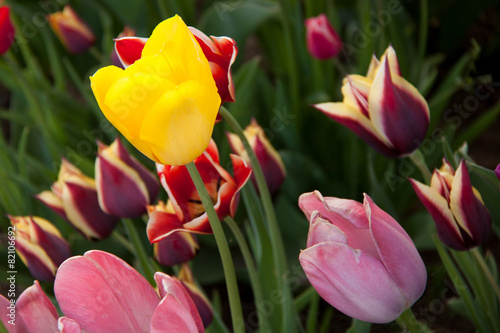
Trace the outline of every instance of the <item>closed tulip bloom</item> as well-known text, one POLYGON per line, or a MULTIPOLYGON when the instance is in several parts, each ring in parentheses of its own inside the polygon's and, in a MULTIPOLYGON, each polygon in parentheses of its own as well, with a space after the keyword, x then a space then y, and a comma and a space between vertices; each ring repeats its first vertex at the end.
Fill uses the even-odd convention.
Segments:
POLYGON ((146 43, 139 59, 124 70, 114 66, 108 66, 97 71, 91 78, 91 86, 100 108, 106 117, 138 150, 157 163, 173 165, 184 165, 191 162, 203 153, 209 144, 220 103, 220 98, 208 62, 195 38, 178 15, 159 23, 146 43))
POLYGON ((88 239, 101 239, 109 236, 118 222, 118 218, 106 214, 100 207, 95 182, 93 179, 85 175, 77 168, 63 158, 57 181, 52 186, 50 191, 44 191, 36 196, 41 201, 65 219, 77 230, 88 239))
POLYGON ((429 187, 414 179, 409 179, 417 195, 434 220, 439 237, 442 242, 448 246, 456 250, 467 250, 477 246, 484 242, 490 232, 492 221, 490 214, 484 204, 480 194, 471 184, 468 169, 463 160, 455 172, 453 168, 449 162, 444 161, 443 166, 438 170, 434 170, 429 187))
POLYGON ((425 266, 411 239, 401 226, 389 215, 374 204, 366 193, 363 204, 356 201, 322 196, 318 191, 300 195, 299 205, 310 223, 306 249, 300 252, 299 260, 309 281, 321 297, 341 312, 355 319, 375 323, 387 323, 399 317, 402 312, 411 307, 424 291, 426 283, 426 273, 425 266))
POLYGON ((159 272, 155 274, 158 292, 149 284, 143 276, 121 259, 107 252, 94 250, 86 252, 83 256, 75 256, 65 261, 59 268, 54 285, 54 292, 61 310, 64 314, 78 323, 83 331, 96 333, 121 332, 149 332, 153 333, 168 332, 204 332, 202 321, 194 303, 180 282, 165 274, 159 272))
MULTIPOLYGON (((154 248, 154 256, 159 263, 166 266, 171 266, 181 264, 190 261, 198 253, 199 247, 197 239, 195 235, 191 233, 180 231, 182 232, 175 232, 153 244, 154 248)), ((168 216, 172 218, 176 217, 175 212, 171 203, 165 204, 161 201, 155 206, 148 206, 148 212, 150 217, 156 215, 169 214, 168 216)))
POLYGON ((159 189, 159 182, 156 176, 132 156, 127 151, 118 138, 109 147, 99 142, 99 150, 95 165, 95 179, 97 192, 100 206, 105 213, 119 217, 137 217, 146 213, 147 207, 157 196, 159 189))
POLYGON ((15 231, 16 237, 16 251, 23 262, 29 269, 31 274, 35 279, 45 281, 54 281, 56 271, 60 264, 71 255, 70 248, 68 244, 59 231, 52 223, 40 217, 24 216, 8 216, 15 231))
POLYGON ((418 90, 401 76, 399 65, 396 54, 393 48, 389 46, 380 61, 373 57, 366 76, 352 74, 345 77, 343 81, 342 92, 344 98, 343 102, 327 103, 316 104, 315 107, 331 118, 350 129, 373 148, 387 157, 401 157, 409 155, 417 149, 425 137, 428 128, 430 116, 427 103, 418 90))
POLYGON ((305 23, 306 29, 306 40, 309 53, 314 57, 318 59, 326 59, 336 57, 342 49, 342 42, 339 36, 330 23, 326 15, 321 13, 319 16, 306 19, 305 23))
POLYGON ((495 172, 495 173, 498 179, 500 180, 500 164, 496 167, 495 172))
POLYGON ((62 11, 48 15, 48 21, 52 29, 66 49, 71 53, 80 53, 85 51, 93 45, 95 41, 95 37, 92 31, 89 27, 69 5, 66 5, 62 11))
POLYGON ((4 54, 9 49, 13 42, 15 37, 15 30, 11 21, 10 16, 10 8, 7 6, 1 6, 0 9, 0 55, 4 54))
MULTIPOLYGON (((157 242, 175 232, 181 231, 204 234, 212 233, 209 220, 194 184, 185 166, 171 166, 158 164, 157 169, 160 180, 169 197, 169 203, 172 208, 164 211, 156 210, 150 213, 147 229, 148 237, 151 243, 157 242)), ((193 161, 201 176, 218 216, 221 220, 228 216, 234 216, 239 202, 239 191, 249 179, 251 174, 251 169, 241 157, 234 155, 230 155, 233 165, 233 177, 220 165, 218 150, 214 141, 212 140, 206 151, 198 158, 193 161)))
MULTIPOLYGON (((268 187, 271 194, 276 193, 286 177, 286 170, 282 158, 270 142, 261 126, 257 122, 254 118, 251 122, 245 129, 244 133, 251 147, 254 152, 261 167, 268 187)), ((252 165, 250 159, 241 141, 237 135, 232 133, 227 133, 228 139, 232 152, 240 156, 246 161, 248 165, 252 165)), ((256 186, 255 176, 252 173, 252 183, 256 186)))

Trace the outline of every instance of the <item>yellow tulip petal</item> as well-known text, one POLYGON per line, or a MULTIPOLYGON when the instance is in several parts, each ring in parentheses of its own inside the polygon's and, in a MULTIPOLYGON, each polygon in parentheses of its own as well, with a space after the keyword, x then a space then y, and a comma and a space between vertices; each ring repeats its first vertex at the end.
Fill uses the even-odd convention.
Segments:
POLYGON ((172 91, 168 91, 148 113, 145 118, 141 128, 140 139, 150 142, 154 155, 159 159, 161 164, 176 165, 187 164, 203 153, 209 143, 220 103, 220 99, 215 84, 209 84, 197 81, 187 81, 172 91))

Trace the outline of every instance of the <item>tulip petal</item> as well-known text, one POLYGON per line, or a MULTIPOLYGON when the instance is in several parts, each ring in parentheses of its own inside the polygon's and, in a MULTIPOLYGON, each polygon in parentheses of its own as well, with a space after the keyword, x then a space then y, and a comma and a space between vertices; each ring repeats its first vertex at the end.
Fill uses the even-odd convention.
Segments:
POLYGON ((59 333, 81 333, 82 331, 80 325, 75 321, 74 320, 67 317, 60 317, 58 320, 58 325, 59 333))
POLYGON ((28 287, 19 297, 16 303, 16 314, 22 318, 29 332, 45 333, 53 333, 57 331, 57 323, 58 315, 55 307, 51 302, 42 289, 38 281, 35 281, 33 286, 28 287))
POLYGON ((134 63, 137 60, 141 58, 141 54, 143 50, 145 44, 148 38, 133 37, 123 37, 115 39, 115 49, 116 53, 124 67, 127 67, 134 63))
POLYGON ((148 332, 151 319, 156 308, 159 303, 159 298, 156 292, 142 276, 125 262, 116 256, 102 251, 93 250, 87 252, 82 256, 73 257, 65 261, 60 267, 57 274, 54 287, 55 296, 63 313, 78 322, 83 330, 89 332, 148 332))
POLYGON ((204 332, 203 324, 195 304, 181 283, 175 279, 163 273, 157 272, 155 278, 162 300, 158 308, 153 317, 151 324, 152 332, 204 332))
POLYGON ((195 235, 185 232, 174 232, 162 239, 158 242, 154 243, 154 255, 157 261, 162 265, 169 266, 178 265, 191 260, 197 253, 199 249, 199 246, 195 235))
POLYGON ((429 123, 429 111, 427 103, 417 89, 396 73, 392 74, 389 62, 388 57, 383 57, 380 67, 374 80, 370 92, 368 100, 370 117, 374 126, 385 140, 391 143, 395 150, 400 156, 409 154, 417 148, 425 137, 429 123))
POLYGON ((55 195, 52 191, 44 191, 34 196, 35 197, 50 208, 60 216, 65 219, 67 220, 67 217, 64 208, 62 200, 55 195))
POLYGON ((309 230, 307 240, 307 246, 308 248, 320 243, 325 242, 334 242, 348 244, 348 239, 345 233, 336 226, 327 220, 322 217, 319 211, 314 211, 310 221, 312 221, 309 230))
POLYGON ((177 215, 171 213, 159 211, 153 211, 150 215, 146 230, 149 239, 151 243, 155 243, 165 238, 175 232, 184 230, 184 226, 183 222, 179 219, 177 215))
POLYGON ((152 143, 153 152, 164 164, 175 165, 184 165, 192 161, 203 153, 209 144, 220 102, 220 97, 215 92, 215 85, 208 85, 195 80, 184 82, 174 90, 166 92, 160 99, 154 107, 149 110, 144 119, 140 135, 140 139, 152 143))
POLYGON ((301 252, 299 259, 308 279, 321 297, 340 311, 351 317, 364 321, 375 323, 387 323, 397 318, 406 308, 406 300, 392 280, 383 264, 376 258, 367 253, 358 250, 354 250, 344 243, 326 242, 316 245, 301 252))
POLYGON ((407 302, 405 307, 409 308, 422 294, 426 285, 427 278, 425 266, 416 248, 411 239, 401 226, 391 216, 381 209, 373 202, 369 196, 365 194, 364 207, 368 218, 370 222, 371 231, 381 259, 392 279, 405 297, 407 302))
POLYGON ((229 154, 232 161, 234 173, 234 179, 236 183, 236 188, 230 201, 230 206, 229 213, 232 217, 235 215, 239 199, 239 192, 249 179, 252 173, 252 169, 248 165, 243 158, 233 154, 229 154))
POLYGON ((413 179, 409 179, 409 180, 413 187, 415 192, 435 222, 438 235, 442 242, 455 249, 460 250, 464 250, 464 242, 462 234, 451 211, 448 203, 445 198, 440 195, 435 189, 425 185, 413 179))
POLYGON ((13 298, 12 301, 13 303, 7 298, 0 294, 0 308, 3 310, 0 314, 0 319, 3 325, 7 330, 8 333, 24 333, 29 332, 28 329, 21 316, 16 314, 15 300, 13 298))
POLYGON ((286 171, 282 158, 266 137, 262 129, 261 129, 255 139, 254 146, 252 147, 263 171, 266 182, 269 188, 269 192, 273 195, 277 191, 285 179, 286 171))
POLYGON ((346 104, 338 102, 334 103, 328 102, 330 103, 323 103, 314 105, 314 107, 333 119, 351 130, 373 148, 382 154, 391 157, 397 156, 397 153, 393 150, 392 145, 386 138, 381 135, 373 125, 369 118, 365 117, 362 112, 346 104))
POLYGON ((491 216, 485 206, 474 193, 467 167, 463 160, 456 171, 451 188, 450 197, 450 207, 457 222, 464 231, 470 238, 473 243, 465 245, 473 246, 480 244, 487 238, 492 224, 491 216))

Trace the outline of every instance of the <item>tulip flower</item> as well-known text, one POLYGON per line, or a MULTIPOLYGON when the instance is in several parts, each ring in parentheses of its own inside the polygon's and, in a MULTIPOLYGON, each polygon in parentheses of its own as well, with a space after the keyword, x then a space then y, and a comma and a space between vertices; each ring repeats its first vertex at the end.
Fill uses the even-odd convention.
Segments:
POLYGON ((159 183, 156 176, 133 157, 129 154, 118 138, 109 147, 99 142, 99 150, 95 165, 95 177, 97 193, 100 206, 107 214, 119 217, 137 217, 143 215, 147 210, 146 206, 150 204, 156 198, 159 188, 159 183))
POLYGON ((471 185, 468 169, 463 160, 455 172, 450 163, 444 160, 443 166, 438 170, 434 170, 431 180, 430 186, 425 185, 415 179, 409 179, 418 197, 434 220, 439 237, 442 242, 448 246, 456 250, 467 250, 477 246, 484 242, 488 235, 491 228, 492 220, 490 215, 482 200, 481 196, 477 190, 471 185))
MULTIPOLYGON (((157 164, 157 170, 162 184, 169 196, 169 203, 172 207, 173 214, 169 208, 165 211, 157 210, 150 213, 147 229, 147 233, 151 243, 155 243, 177 231, 184 231, 203 234, 213 233, 209 221, 197 191, 185 166, 174 166, 157 164)), ((220 166, 217 146, 212 139, 207 150, 198 158, 194 162, 206 187, 218 216, 221 220, 227 216, 234 216, 239 200, 239 191, 249 179, 251 174, 251 169, 241 157, 235 155, 231 155, 234 173, 234 178, 224 169, 220 166)))
POLYGON ((157 163, 173 165, 183 165, 189 163, 202 154, 209 144, 220 103, 220 98, 208 62, 195 38, 179 16, 175 16, 160 23, 155 29, 142 50, 141 58, 123 70, 114 66, 108 66, 97 71, 91 78, 91 86, 97 101, 106 118, 141 152, 157 163))
POLYGON ((77 168, 63 158, 57 181, 52 186, 50 191, 44 191, 36 196, 41 201, 65 219, 77 230, 83 235, 89 239, 101 239, 109 236, 119 219, 103 212, 99 205, 98 197, 94 179, 85 175, 77 168))
MULTIPOLYGON (((153 244, 154 248, 154 256, 159 263, 166 266, 171 266, 181 264, 189 261, 197 254, 199 247, 197 239, 194 234, 186 232, 175 232, 153 244)), ((150 218, 155 215, 168 214, 172 217, 176 217, 175 212, 171 204, 166 205, 161 201, 155 206, 148 206, 148 211, 150 218)))
POLYGON ((38 281, 34 281, 34 284, 23 291, 16 301, 7 299, 0 294, 0 306, 2 310, 0 318, 9 333, 51 333, 58 332, 58 315, 55 307, 51 302, 42 289, 38 281))
POLYGON ((193 301, 201 317, 203 324, 205 328, 209 326, 213 319, 213 309, 208 300, 195 283, 194 277, 190 268, 188 264, 183 264, 178 275, 177 276, 177 280, 180 281, 193 301))
POLYGON ((204 332, 202 321, 194 303, 181 283, 163 273, 156 273, 155 278, 159 293, 149 284, 143 276, 121 259, 107 252, 93 250, 87 252, 82 256, 75 256, 65 261, 58 270, 54 286, 54 292, 61 310, 64 314, 78 323, 83 331, 101 333, 118 332, 204 332))
POLYGON ((495 170, 495 173, 498 179, 500 180, 500 164, 498 165, 497 166, 495 170))
MULTIPOLYGON (((276 150, 271 144, 262 128, 255 119, 252 119, 251 123, 245 128, 244 133, 251 147, 254 152, 261 167, 268 187, 271 194, 275 194, 285 179, 286 173, 285 167, 282 158, 276 150)), ((236 134, 228 133, 227 134, 228 139, 232 152, 240 156, 251 166, 251 162, 249 157, 246 152, 242 142, 236 134)), ((252 182, 257 188, 255 177, 252 173, 252 182)))
POLYGON ((314 58, 321 59, 326 59, 336 57, 342 48, 342 42, 339 36, 330 23, 326 15, 321 13, 319 16, 306 19, 305 23, 306 29, 306 36, 308 51, 314 58))
POLYGON ((10 8, 7 6, 1 6, 0 9, 0 55, 4 54, 9 49, 12 44, 14 40, 15 34, 15 30, 11 21, 10 16, 10 8))
POLYGON ((95 41, 95 37, 92 31, 88 26, 69 5, 66 5, 62 11, 48 15, 47 19, 52 29, 66 49, 71 53, 80 53, 85 51, 93 45, 95 41))
POLYGON ((52 223, 40 217, 24 216, 8 216, 15 231, 16 237, 16 251, 23 262, 29 269, 32 276, 39 280, 46 281, 54 281, 56 271, 60 264, 71 255, 70 248, 68 244, 59 231, 52 223))
MULTIPOLYGON (((231 72, 231 67, 236 57, 238 49, 234 40, 228 37, 219 37, 211 36, 210 38, 196 28, 188 27, 190 31, 195 37, 208 61, 214 79, 222 102, 234 102, 235 96, 234 85, 231 72)), ((115 48, 118 56, 123 66, 128 67, 141 57, 142 50, 148 39, 137 37, 123 37, 115 40, 115 48)))
MULTIPOLYGON (((132 63, 128 63, 125 67, 116 49, 117 45, 115 42, 115 46, 112 51, 110 55, 111 64, 117 67, 119 67, 123 69, 128 66, 132 63)), ((132 37, 136 35, 136 31, 133 29, 127 26, 125 26, 123 30, 117 37, 115 40, 116 41, 126 37, 132 37)), ((143 47, 145 43, 146 42, 143 42, 141 47, 137 57, 134 61, 140 58, 140 52, 142 52, 143 47)))
POLYGON ((344 97, 343 102, 315 104, 315 107, 333 119, 350 129, 377 151, 389 157, 400 157, 408 155, 418 148, 425 137, 430 118, 428 105, 417 89, 404 79, 401 75, 396 54, 393 48, 389 46, 380 61, 373 57, 366 76, 348 74, 343 80, 342 93, 344 97))
POLYGON ((381 209, 365 194, 363 205, 356 201, 323 196, 316 191, 300 195, 299 206, 310 222, 306 250, 301 251, 299 259, 309 281, 323 299, 343 313, 359 320, 375 323, 386 323, 394 320, 420 297, 426 286, 426 273, 425 266, 411 239, 401 226, 389 215, 381 209))

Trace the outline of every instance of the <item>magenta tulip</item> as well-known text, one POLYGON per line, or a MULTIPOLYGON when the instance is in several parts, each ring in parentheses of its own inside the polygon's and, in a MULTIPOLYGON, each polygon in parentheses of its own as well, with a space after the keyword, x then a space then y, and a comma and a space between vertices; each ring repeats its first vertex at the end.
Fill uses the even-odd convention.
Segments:
POLYGON ((344 314, 360 320, 375 323, 387 323, 399 317, 402 312, 410 307, 423 293, 426 283, 426 273, 425 266, 411 239, 401 226, 389 215, 374 204, 370 197, 366 194, 363 204, 356 201, 322 196, 318 191, 300 195, 299 205, 310 223, 306 249, 301 252, 299 259, 308 279, 321 297, 344 314))
POLYGON ((342 49, 342 42, 339 36, 330 23, 326 15, 321 13, 319 16, 306 19, 305 23, 306 29, 306 36, 308 51, 314 57, 318 59, 326 59, 336 57, 342 49))
POLYGON ((181 283, 163 273, 156 273, 155 278, 160 294, 135 270, 120 258, 106 252, 94 250, 86 252, 83 256, 73 257, 65 261, 60 267, 57 273, 54 288, 55 295, 62 312, 69 317, 78 322, 83 331, 100 333, 117 332, 149 332, 153 333, 166 332, 204 332, 202 321, 196 307, 181 283))
POLYGON ((0 55, 4 54, 9 49, 13 42, 15 38, 15 30, 10 17, 10 8, 7 6, 0 6, 0 55))
POLYGON ((491 229, 492 219, 482 200, 481 196, 477 190, 471 185, 468 169, 463 160, 455 172, 449 162, 444 161, 443 166, 438 170, 434 170, 430 186, 425 185, 411 178, 410 181, 417 195, 430 214, 433 218, 436 225, 438 236, 443 243, 456 250, 467 250, 477 246, 485 241, 491 229))

